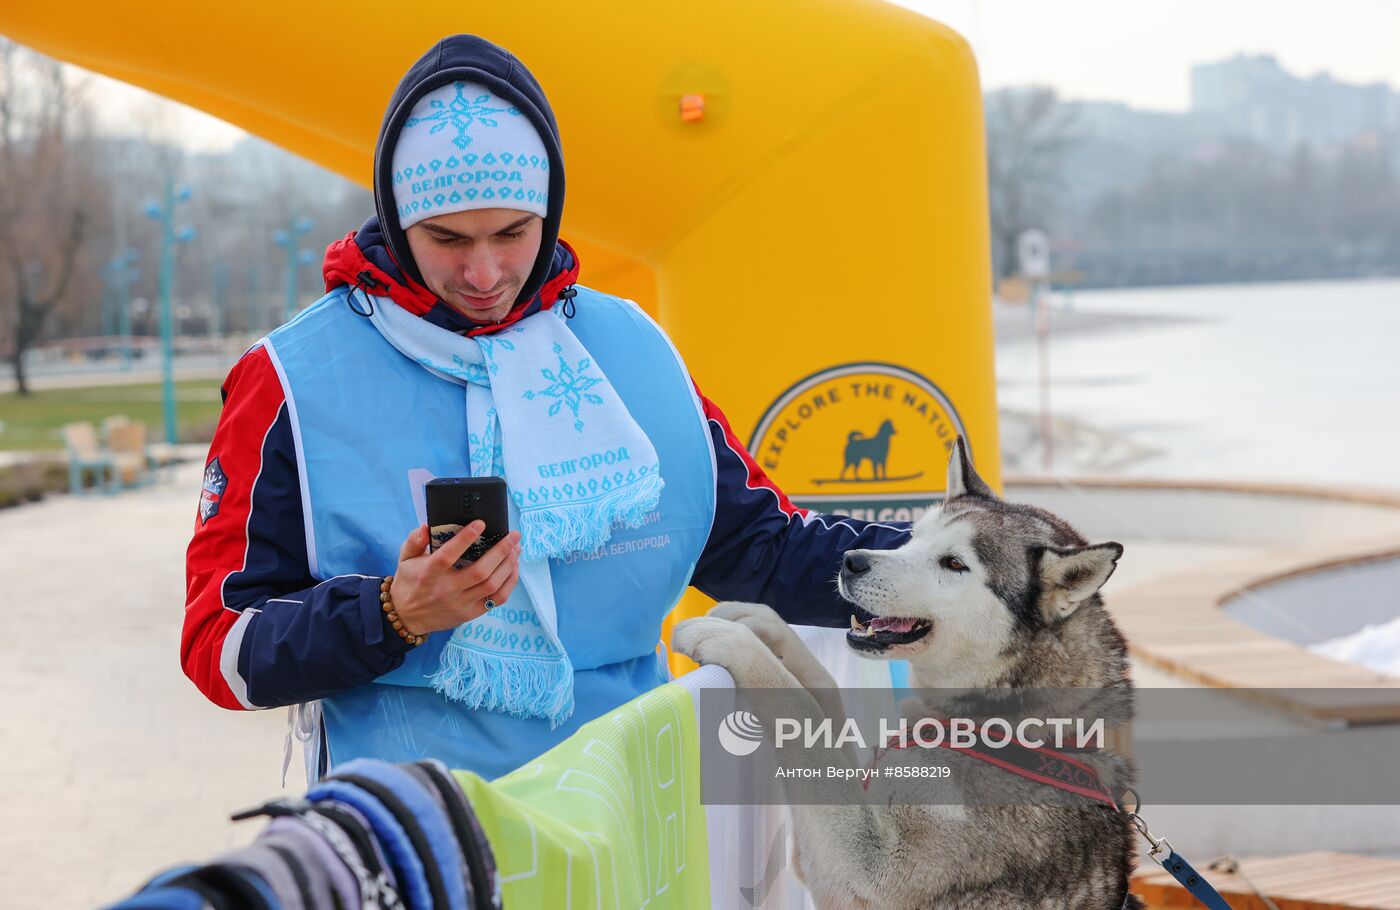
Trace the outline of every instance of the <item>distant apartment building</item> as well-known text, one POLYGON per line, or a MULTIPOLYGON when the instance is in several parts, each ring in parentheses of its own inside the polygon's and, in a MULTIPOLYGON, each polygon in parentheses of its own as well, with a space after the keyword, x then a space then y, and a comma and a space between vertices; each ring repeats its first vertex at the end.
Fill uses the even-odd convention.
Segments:
POLYGON ((1275 149, 1287 150, 1302 142, 1324 147, 1343 143, 1364 132, 1389 133, 1400 131, 1400 96, 1386 84, 1355 85, 1339 82, 1325 72, 1305 79, 1289 73, 1271 55, 1241 56, 1191 67, 1191 112, 1211 120, 1221 133, 1243 135, 1275 149))
MULTIPOLYGON (((1051 172, 1023 163, 1019 185, 1012 175, 992 184, 993 197, 1014 188, 1039 207, 1021 218, 1051 234, 1054 272, 1075 275, 1080 286, 1121 286, 1252 280, 1318 279, 1400 274, 1400 94, 1387 84, 1347 85, 1324 73, 1303 79, 1287 71, 1273 56, 1241 56, 1191 67, 1191 106, 1184 111, 1148 110, 1109 100, 1063 99, 1044 117, 1066 136, 1051 172)), ((1012 133, 998 133, 994 119, 989 121, 989 145, 1017 142, 1012 133)), ((988 105, 1001 104, 1021 87, 988 92, 988 105)))

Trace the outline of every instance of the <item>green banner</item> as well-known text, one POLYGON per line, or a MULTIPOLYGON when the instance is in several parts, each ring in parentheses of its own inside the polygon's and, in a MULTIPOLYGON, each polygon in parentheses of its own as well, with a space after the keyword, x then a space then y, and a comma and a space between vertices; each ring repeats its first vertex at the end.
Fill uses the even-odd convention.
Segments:
POLYGON ((540 758, 490 783, 467 771, 455 774, 476 810, 494 850, 506 908, 690 908, 710 906, 707 831, 700 795, 699 750, 692 695, 676 684, 666 684, 581 727, 578 732, 540 758))

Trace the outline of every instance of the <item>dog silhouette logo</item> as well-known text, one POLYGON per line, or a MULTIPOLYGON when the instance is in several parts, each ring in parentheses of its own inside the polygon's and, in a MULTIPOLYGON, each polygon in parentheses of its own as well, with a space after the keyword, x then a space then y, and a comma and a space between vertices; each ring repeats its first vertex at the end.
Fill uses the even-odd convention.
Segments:
POLYGON ((916 480, 924 475, 922 471, 892 477, 887 470, 892 438, 897 432, 892 419, 883 419, 874 435, 866 435, 857 430, 847 433, 842 469, 836 478, 814 478, 810 481, 817 486, 835 483, 877 483, 916 480), (862 476, 862 467, 866 462, 870 462, 870 476, 862 476))
POLYGON ((756 466, 782 488, 796 506, 874 521, 914 521, 941 499, 943 467, 958 435, 967 436, 962 420, 949 397, 933 380, 898 364, 872 362, 836 364, 801 378, 779 394, 758 420, 748 445, 756 466))
POLYGON ((867 460, 871 462, 872 470, 872 479, 885 479, 887 475, 887 464, 891 440, 896 433, 893 422, 887 418, 881 423, 877 432, 872 436, 866 436, 857 431, 851 431, 848 435, 844 455, 844 462, 839 479, 846 480, 847 470, 852 472, 852 479, 860 479, 860 466, 867 460))

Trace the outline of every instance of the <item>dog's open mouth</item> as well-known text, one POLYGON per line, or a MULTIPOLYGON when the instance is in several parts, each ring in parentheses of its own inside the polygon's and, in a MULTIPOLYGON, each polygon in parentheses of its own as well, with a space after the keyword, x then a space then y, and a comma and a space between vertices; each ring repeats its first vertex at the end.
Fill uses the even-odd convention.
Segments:
POLYGON ((933 628, 932 621, 903 617, 875 616, 857 607, 851 619, 851 628, 847 633, 847 642, 856 650, 879 651, 892 646, 912 643, 925 637, 933 628))

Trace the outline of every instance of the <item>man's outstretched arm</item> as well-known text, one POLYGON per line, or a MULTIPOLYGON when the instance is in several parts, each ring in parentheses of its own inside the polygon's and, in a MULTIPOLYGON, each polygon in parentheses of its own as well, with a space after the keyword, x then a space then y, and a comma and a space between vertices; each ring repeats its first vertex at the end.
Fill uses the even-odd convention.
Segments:
POLYGON ((850 605, 839 596, 834 583, 844 552, 853 549, 893 549, 908 540, 910 524, 903 522, 874 523, 797 508, 767 476, 732 430, 720 409, 698 392, 706 416, 717 467, 715 521, 692 578, 692 585, 714 599, 766 603, 791 623, 840 627, 849 625, 850 605))

